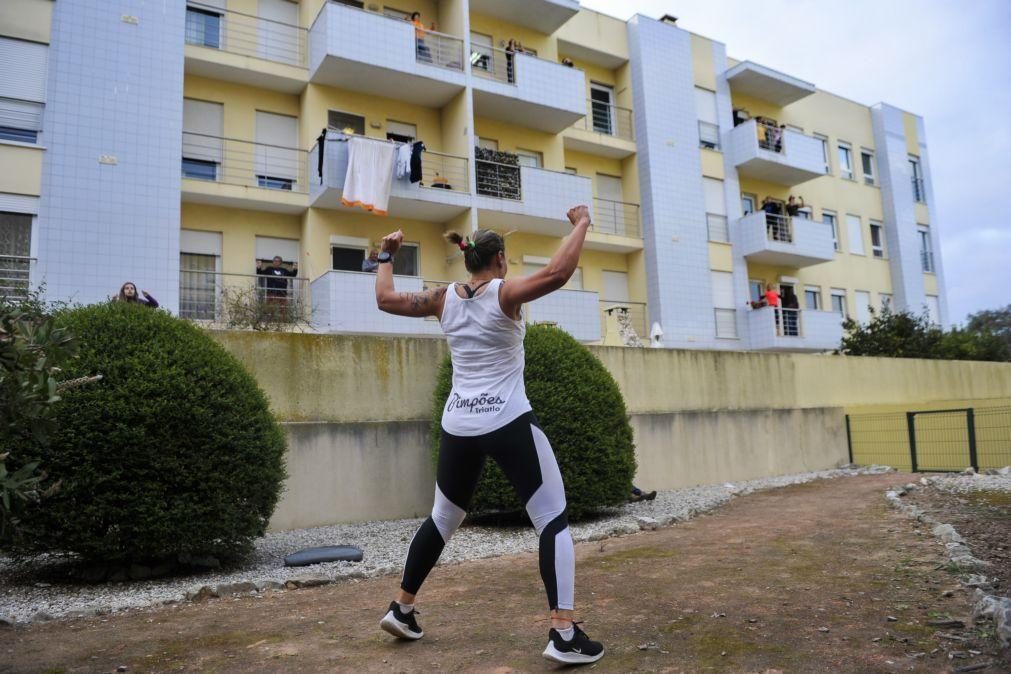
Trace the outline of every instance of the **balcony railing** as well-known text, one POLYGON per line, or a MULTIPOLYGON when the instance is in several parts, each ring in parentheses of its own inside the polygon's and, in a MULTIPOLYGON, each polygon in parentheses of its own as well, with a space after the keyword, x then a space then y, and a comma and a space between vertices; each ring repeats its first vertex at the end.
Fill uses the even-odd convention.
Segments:
POLYGON ((468 158, 426 150, 422 154, 422 175, 421 186, 438 189, 448 189, 463 192, 469 192, 469 181, 468 158))
POLYGON ((639 214, 640 208, 639 204, 604 199, 594 198, 592 231, 600 233, 637 238, 641 237, 639 214))
POLYGON ((21 256, 0 255, 0 297, 7 298, 15 298, 24 297, 29 289, 31 270, 37 258, 21 256))
POLYGON ((769 213, 765 214, 767 237, 769 241, 784 243, 794 243, 794 238, 792 217, 769 213))
POLYGON ((725 215, 710 213, 706 213, 708 237, 708 240, 714 242, 729 243, 729 238, 728 217, 725 215))
POLYGON ((933 252, 931 251, 921 250, 920 252, 922 272, 934 273, 935 271, 933 252))
POLYGON ((423 38, 416 35, 415 41, 416 51, 416 58, 419 63, 425 63, 452 70, 463 71, 463 41, 453 36, 425 29, 423 38))
POLYGON ((478 159, 476 163, 476 189, 478 195, 488 196, 498 198, 522 201, 521 172, 520 166, 509 165, 491 161, 478 159))
POLYGON ((635 139, 634 133, 633 114, 632 110, 588 98, 587 103, 588 114, 574 124, 574 128, 582 129, 631 141, 635 139))
POLYGON ((292 148, 189 132, 183 132, 182 151, 182 176, 186 178, 250 187, 256 187, 300 193, 308 193, 306 151, 292 148))
POLYGON ((246 274, 230 274, 203 270, 181 269, 180 274, 180 292, 179 315, 183 318, 218 323, 247 325, 258 319, 262 322, 285 323, 306 323, 309 319, 309 308, 308 279, 297 277, 280 277, 246 274))
POLYGON ((475 76, 486 78, 509 84, 515 84, 515 63, 514 52, 494 47, 472 45, 472 51, 470 56, 472 72, 475 76))
POLYGON ((780 153, 784 151, 784 143, 785 131, 779 126, 772 122, 761 120, 756 120, 756 130, 758 137, 759 148, 770 151, 780 153))
POLYGON ((186 43, 241 55, 255 57, 296 66, 306 66, 307 30, 298 26, 232 10, 224 10, 220 8, 192 1, 187 4, 185 35, 186 43))
POLYGON ((738 339, 738 335, 736 309, 720 308, 714 308, 715 330, 715 334, 717 338, 732 339, 738 339))
POLYGON ((600 300, 601 320, 601 334, 607 336, 607 321, 609 313, 616 313, 618 317, 619 328, 627 315, 628 324, 643 343, 649 343, 649 329, 647 309, 646 303, 614 300, 600 300))
POLYGON ((721 150, 719 131, 719 125, 701 121, 698 121, 699 143, 701 148, 713 150, 721 150))
POLYGON ((926 193, 923 178, 911 177, 911 180, 914 200, 919 203, 926 203, 926 193))

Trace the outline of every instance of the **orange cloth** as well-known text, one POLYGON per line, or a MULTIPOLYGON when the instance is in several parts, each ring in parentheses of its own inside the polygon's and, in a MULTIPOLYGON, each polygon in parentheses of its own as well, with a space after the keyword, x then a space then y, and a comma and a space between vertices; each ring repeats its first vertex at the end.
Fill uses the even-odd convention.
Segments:
POLYGON ((766 303, 770 306, 774 307, 778 307, 780 304, 780 298, 778 293, 774 290, 768 290, 765 294, 766 303))
POLYGON ((412 22, 416 29, 416 39, 423 39, 425 35, 425 28, 423 23, 419 20, 413 20, 412 22))

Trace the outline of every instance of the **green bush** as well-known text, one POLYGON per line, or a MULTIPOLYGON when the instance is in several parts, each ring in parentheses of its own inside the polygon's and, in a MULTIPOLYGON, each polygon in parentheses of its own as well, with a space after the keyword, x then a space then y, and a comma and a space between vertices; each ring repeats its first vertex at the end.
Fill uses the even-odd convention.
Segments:
MULTIPOLYGON (((624 402, 617 384, 597 358, 568 334, 554 327, 534 325, 528 327, 524 344, 526 356, 525 382, 527 394, 535 413, 552 445, 565 483, 569 517, 576 520, 591 510, 625 503, 630 493, 636 466, 632 433, 624 402)), ((470 511, 477 513, 495 511, 519 511, 523 508, 507 479, 495 463, 489 460, 481 477, 470 511)), ((432 432, 433 456, 437 461, 442 411, 451 391, 452 363, 448 356, 440 368, 434 399, 432 432)))
POLYGON ((955 328, 946 332, 939 326, 932 323, 926 312, 919 315, 908 312, 894 312, 886 308, 879 313, 872 310, 871 320, 866 325, 849 318, 843 324, 845 332, 840 348, 841 352, 848 355, 908 358, 996 361, 1008 361, 1011 353, 1002 339, 985 328, 979 329, 967 329, 955 328))
POLYGON ((41 459, 52 479, 62 481, 62 487, 24 522, 33 533, 21 552, 73 552, 88 560, 119 562, 164 559, 179 555, 211 555, 226 559, 249 551, 253 538, 263 534, 279 496, 283 479, 284 436, 269 409, 265 396, 239 362, 197 327, 164 313, 141 306, 115 302, 70 310, 58 316, 59 322, 79 340, 79 357, 67 367, 67 377, 102 374, 102 382, 66 392, 57 411, 55 432, 41 459))

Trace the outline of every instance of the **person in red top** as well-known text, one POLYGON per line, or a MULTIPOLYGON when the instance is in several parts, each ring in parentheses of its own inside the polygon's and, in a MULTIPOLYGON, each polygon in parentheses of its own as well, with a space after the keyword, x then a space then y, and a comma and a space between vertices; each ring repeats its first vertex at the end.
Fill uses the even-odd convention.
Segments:
POLYGON ((425 43, 426 28, 421 20, 421 13, 416 11, 411 14, 411 22, 415 27, 417 56, 421 61, 432 62, 432 56, 430 50, 425 43))
POLYGON ((768 284, 765 294, 765 301, 767 306, 778 307, 780 306, 780 297, 774 286, 772 284, 768 284))

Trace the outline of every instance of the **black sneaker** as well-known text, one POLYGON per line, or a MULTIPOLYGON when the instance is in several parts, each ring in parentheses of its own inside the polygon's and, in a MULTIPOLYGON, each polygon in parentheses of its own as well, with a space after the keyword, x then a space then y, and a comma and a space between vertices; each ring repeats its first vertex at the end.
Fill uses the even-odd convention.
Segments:
POLYGON ((407 614, 402 612, 398 603, 394 601, 390 605, 387 613, 381 621, 380 625, 383 630, 399 638, 407 640, 417 640, 423 637, 424 633, 416 620, 417 611, 415 610, 407 614))
POLYGON ((557 630, 552 627, 549 631, 549 642, 543 654, 546 659, 565 664, 586 664, 596 662, 604 656, 604 648, 602 644, 592 640, 579 628, 578 624, 573 623, 574 635, 570 641, 565 641, 557 630))

